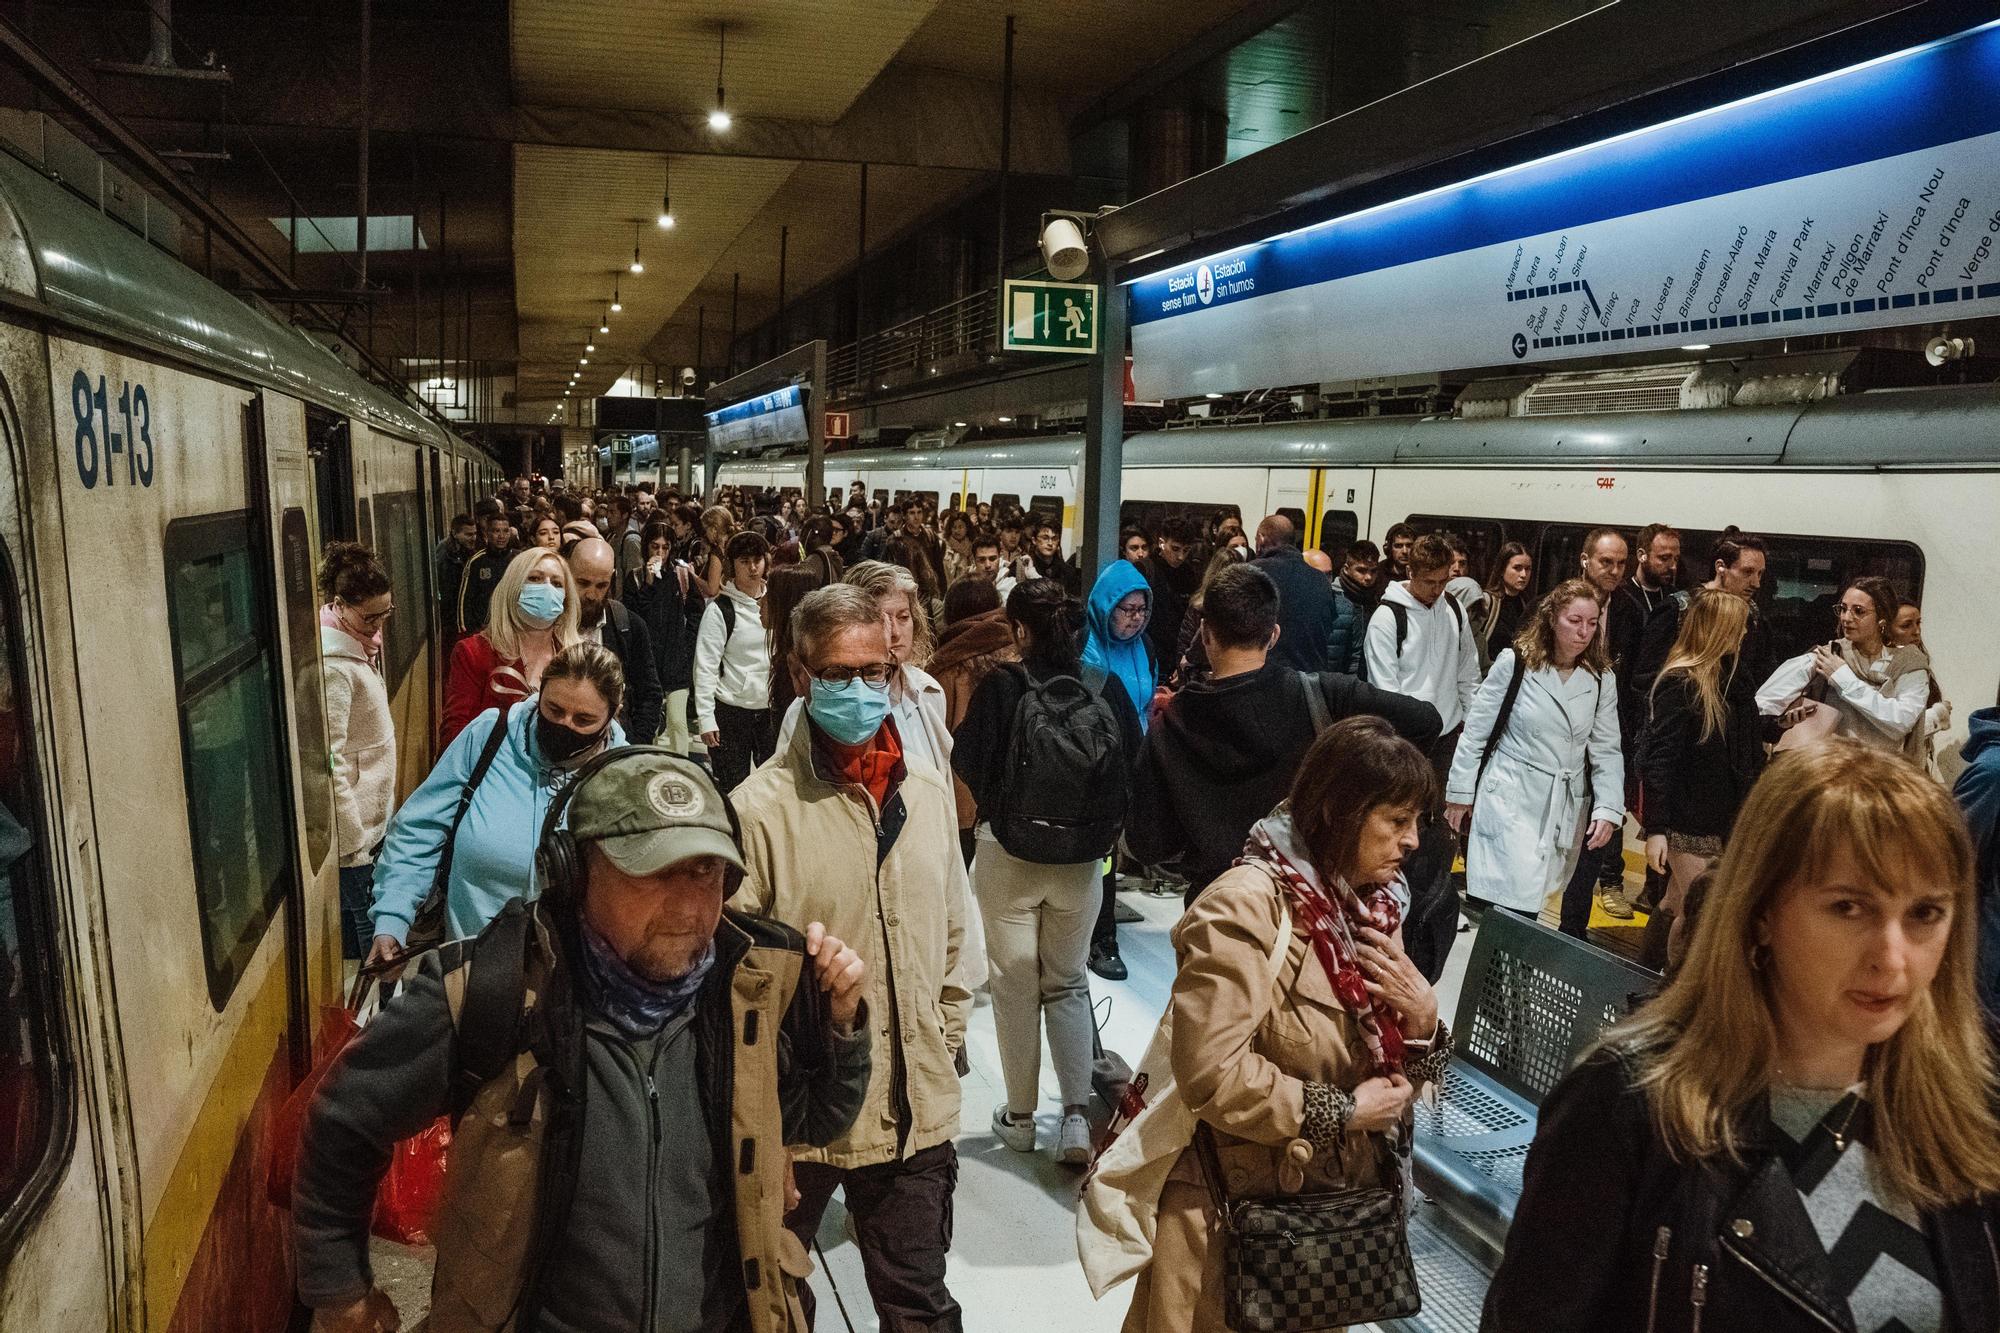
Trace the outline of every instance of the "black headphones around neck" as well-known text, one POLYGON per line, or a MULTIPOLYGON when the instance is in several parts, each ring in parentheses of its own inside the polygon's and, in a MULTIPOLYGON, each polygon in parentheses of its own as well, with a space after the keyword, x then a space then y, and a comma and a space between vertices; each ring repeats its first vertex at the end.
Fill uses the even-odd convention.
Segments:
MULTIPOLYGON (((598 773, 616 763, 643 756, 664 756, 692 763, 687 757, 665 747, 647 745, 613 748, 592 758, 576 771, 572 779, 551 802, 543 823, 536 851, 536 869, 541 895, 565 906, 580 899, 587 877, 580 841, 561 824, 576 793, 598 773)), ((741 847, 741 826, 732 802, 718 788, 733 840, 741 847)))

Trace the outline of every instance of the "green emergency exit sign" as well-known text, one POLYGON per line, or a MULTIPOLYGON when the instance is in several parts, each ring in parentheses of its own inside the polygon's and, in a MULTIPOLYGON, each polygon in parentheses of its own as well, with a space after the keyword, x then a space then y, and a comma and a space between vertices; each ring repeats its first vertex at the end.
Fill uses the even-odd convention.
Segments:
POLYGON ((1011 278, 1004 283, 1001 316, 1001 342, 1002 350, 1065 353, 1094 353, 1097 347, 1097 285, 1011 278))

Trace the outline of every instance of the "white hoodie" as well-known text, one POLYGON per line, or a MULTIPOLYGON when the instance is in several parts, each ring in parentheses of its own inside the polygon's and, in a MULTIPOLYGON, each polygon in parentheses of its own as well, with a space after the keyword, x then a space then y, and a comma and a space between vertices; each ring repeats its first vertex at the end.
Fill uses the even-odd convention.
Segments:
POLYGON ((1481 678, 1475 637, 1463 615, 1444 595, 1428 608, 1412 596, 1404 582, 1391 583, 1370 619, 1363 645, 1369 684, 1431 703, 1442 717, 1442 735, 1459 727, 1481 678), (1408 609, 1408 631, 1399 657, 1397 652, 1395 615, 1386 604, 1394 602, 1408 609))
POLYGON ((337 848, 343 868, 371 864, 375 848, 385 837, 394 800, 397 763, 395 731, 384 681, 357 640, 340 629, 322 625, 320 629, 329 755, 334 781, 337 848))
POLYGON ((767 632, 763 627, 759 602, 730 581, 724 583, 720 596, 730 598, 735 606, 735 627, 726 639, 719 598, 707 606, 699 626, 695 651, 693 689, 697 733, 717 731, 715 712, 717 702, 744 709, 762 710, 769 707, 770 658, 767 632))

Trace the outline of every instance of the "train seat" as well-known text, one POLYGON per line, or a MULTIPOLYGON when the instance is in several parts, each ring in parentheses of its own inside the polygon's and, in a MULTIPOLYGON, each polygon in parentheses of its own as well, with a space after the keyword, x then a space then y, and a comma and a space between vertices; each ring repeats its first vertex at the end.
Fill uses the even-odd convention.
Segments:
POLYGON ((1657 983, 1653 974, 1610 953, 1510 912, 1489 908, 1480 924, 1453 1026, 1455 1053, 1438 1097, 1418 1102, 1413 1157, 1417 1184, 1440 1207, 1459 1237, 1491 1264, 1497 1264, 1521 1189, 1523 1165, 1536 1128, 1537 1106, 1583 1051, 1657 983))

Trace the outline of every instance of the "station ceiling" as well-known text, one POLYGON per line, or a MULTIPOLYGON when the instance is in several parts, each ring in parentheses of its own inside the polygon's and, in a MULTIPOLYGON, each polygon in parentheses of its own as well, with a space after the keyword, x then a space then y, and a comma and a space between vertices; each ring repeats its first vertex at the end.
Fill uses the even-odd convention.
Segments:
MULTIPOLYGON (((465 355, 514 382, 517 420, 539 425, 578 370, 578 396, 600 393, 629 366, 694 361, 699 327, 713 365, 732 318, 743 331, 772 316, 778 305, 779 237, 793 300, 852 267, 859 232, 860 165, 867 163, 867 244, 871 253, 989 182, 999 163, 999 99, 1005 13, 1017 17, 1012 169, 1024 177, 1073 179, 1072 145, 1082 131, 1145 99, 1182 94, 1226 110, 1234 158, 1330 115, 1329 77, 1373 65, 1390 66, 1385 91, 1596 6, 1601 0, 374 0, 370 214, 412 217, 425 247, 367 257, 366 292, 346 305, 348 329, 418 376, 465 355), (723 32, 722 83, 734 123, 725 134, 708 128, 723 32), (676 227, 654 225, 669 179, 676 227), (645 272, 628 271, 636 243, 645 272)), ((317 293, 361 292, 361 263, 353 253, 289 255, 287 217, 351 218, 358 202, 360 0, 0 0, 0 12, 317 293), (112 67, 146 57, 150 15, 171 15, 175 59, 183 71, 227 68, 228 79, 136 77, 112 67)), ((0 104, 64 111, 0 76, 0 104)), ((221 282, 246 266, 190 243, 221 282)))

